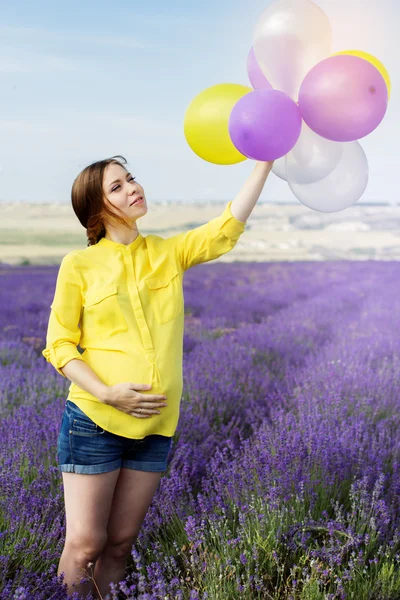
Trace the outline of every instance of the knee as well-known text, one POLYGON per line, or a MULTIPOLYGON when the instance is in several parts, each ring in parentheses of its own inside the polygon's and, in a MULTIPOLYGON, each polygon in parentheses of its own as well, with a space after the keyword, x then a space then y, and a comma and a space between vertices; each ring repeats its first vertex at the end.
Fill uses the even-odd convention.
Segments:
POLYGON ((137 537, 131 539, 122 541, 114 542, 111 540, 107 541, 102 552, 102 556, 107 556, 107 558, 118 561, 123 561, 128 559, 131 553, 133 545, 136 541, 137 537))
POLYGON ((67 539, 65 545, 68 552, 74 555, 79 563, 84 562, 95 562, 105 547, 107 542, 107 535, 95 535, 85 536, 81 534, 78 534, 67 539))

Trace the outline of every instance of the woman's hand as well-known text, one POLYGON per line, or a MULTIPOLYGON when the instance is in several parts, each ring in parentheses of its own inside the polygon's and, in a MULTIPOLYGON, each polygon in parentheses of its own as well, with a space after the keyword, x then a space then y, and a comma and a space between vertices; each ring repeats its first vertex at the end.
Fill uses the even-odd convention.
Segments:
POLYGON ((160 414, 160 408, 168 405, 165 401, 167 397, 163 395, 153 395, 140 393, 140 391, 149 390, 148 385, 139 383, 123 382, 108 387, 108 394, 105 403, 109 404, 118 410, 126 413, 138 418, 146 418, 150 417, 154 414, 160 414))

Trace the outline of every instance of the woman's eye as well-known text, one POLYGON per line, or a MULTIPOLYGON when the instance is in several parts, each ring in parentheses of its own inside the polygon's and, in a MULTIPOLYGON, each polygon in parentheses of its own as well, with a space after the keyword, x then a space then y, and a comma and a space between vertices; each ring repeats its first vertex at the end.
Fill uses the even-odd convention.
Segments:
MULTIPOLYGON (((111 190, 112 192, 119 188, 121 186, 117 185, 116 187, 111 190)), ((137 179, 134 177, 132 177, 128 180, 131 181, 137 179)))

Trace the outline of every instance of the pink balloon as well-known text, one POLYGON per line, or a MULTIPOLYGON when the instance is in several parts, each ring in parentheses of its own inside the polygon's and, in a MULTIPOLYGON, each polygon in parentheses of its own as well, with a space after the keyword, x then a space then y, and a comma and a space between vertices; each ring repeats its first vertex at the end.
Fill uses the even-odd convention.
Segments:
POLYGON ((369 61, 353 55, 337 55, 328 58, 320 62, 311 69, 304 79, 300 88, 298 102, 302 118, 311 129, 320 136, 330 140, 343 142, 354 141, 364 137, 373 131, 382 120, 386 112, 388 100, 388 93, 386 83, 380 72, 369 61))
POLYGON ((284 92, 272 89, 262 89, 247 93, 236 103, 231 112, 228 125, 229 133, 233 144, 240 152, 249 158, 262 161, 271 161, 283 156, 292 149, 300 136, 302 119, 298 105, 284 92))
POLYGON ((263 73, 256 59, 253 46, 251 48, 248 55, 247 62, 247 73, 251 84, 254 89, 272 89, 272 87, 263 73))

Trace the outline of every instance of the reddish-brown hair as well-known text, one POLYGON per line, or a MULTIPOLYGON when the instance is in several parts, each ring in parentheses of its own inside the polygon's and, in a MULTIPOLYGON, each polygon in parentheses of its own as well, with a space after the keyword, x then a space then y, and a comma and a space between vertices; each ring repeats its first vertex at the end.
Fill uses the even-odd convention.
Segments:
POLYGON ((117 155, 111 158, 98 161, 91 164, 81 171, 74 181, 72 186, 71 195, 72 206, 74 211, 80 222, 86 230, 86 234, 88 239, 87 247, 96 244, 106 233, 103 222, 103 218, 107 215, 111 216, 119 222, 125 224, 129 229, 134 229, 134 226, 128 222, 121 216, 110 209, 107 200, 103 191, 103 179, 106 168, 109 164, 118 164, 126 170, 123 164, 127 164, 126 160, 122 155, 117 155), (120 158, 123 161, 116 160, 120 158))

